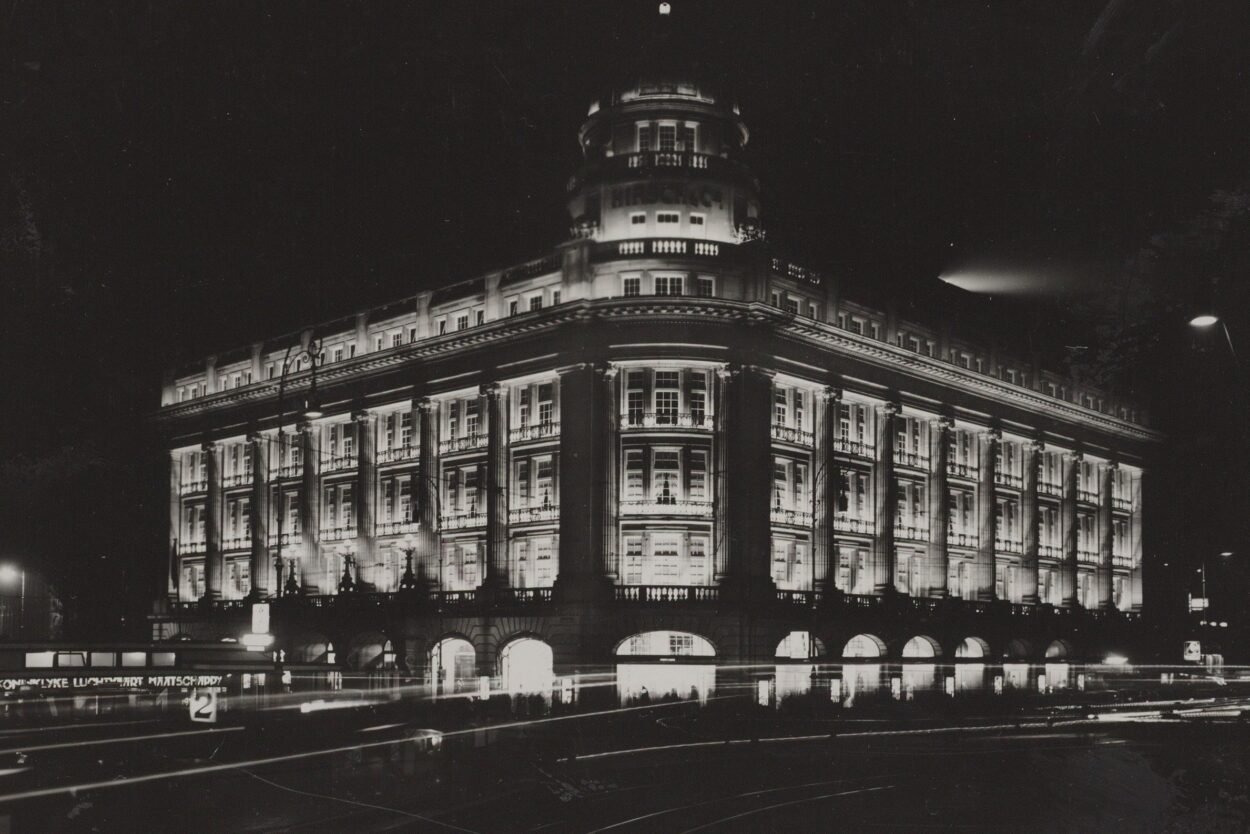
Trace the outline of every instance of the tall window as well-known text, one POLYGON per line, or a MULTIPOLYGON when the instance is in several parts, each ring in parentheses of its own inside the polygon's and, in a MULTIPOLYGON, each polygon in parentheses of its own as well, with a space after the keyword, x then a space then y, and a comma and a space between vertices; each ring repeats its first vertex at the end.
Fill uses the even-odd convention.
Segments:
POLYGON ((689 408, 692 424, 697 425, 703 425, 706 415, 706 374, 702 372, 690 372, 688 376, 689 384, 689 408))
POLYGON ((699 297, 713 297, 715 293, 714 290, 714 279, 706 277, 698 277, 695 282, 695 295, 699 297))
POLYGON ((637 449, 630 449, 625 454, 625 499, 632 501, 642 501, 645 497, 644 464, 643 450, 637 449))
POLYGON ((622 279, 622 295, 625 297, 636 297, 641 295, 641 277, 630 276, 622 279))
POLYGON ((676 140, 676 126, 669 124, 663 124, 659 126, 659 150, 663 152, 670 152, 675 150, 676 140))
POLYGON ((655 412, 657 425, 676 425, 679 406, 679 385, 680 373, 675 371, 656 371, 655 376, 655 412))
POLYGON ((707 452, 700 450, 690 451, 689 458, 690 464, 688 498, 692 501, 704 501, 708 499, 707 480, 707 452))
POLYGON ((553 395, 554 389, 553 385, 549 383, 543 383, 538 386, 538 417, 540 425, 550 425, 554 419, 554 399, 553 395))
POLYGON ((640 124, 638 127, 638 146, 640 152, 647 152, 651 150, 652 146, 652 127, 648 124, 640 124))
POLYGON ((676 450, 655 450, 653 460, 653 500, 661 504, 676 504, 680 491, 680 452, 676 450))

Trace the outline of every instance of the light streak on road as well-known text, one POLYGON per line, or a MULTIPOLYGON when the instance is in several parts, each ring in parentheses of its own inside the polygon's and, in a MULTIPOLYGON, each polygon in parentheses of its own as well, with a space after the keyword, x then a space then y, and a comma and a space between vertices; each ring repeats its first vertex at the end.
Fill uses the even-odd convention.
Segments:
POLYGON ((99 739, 92 739, 37 745, 24 746, 0 750, 0 755, 21 754, 58 749, 66 749, 122 743, 131 743, 169 738, 238 732, 242 731, 244 727, 223 727, 219 728, 181 731, 99 739))
POLYGON ((844 791, 777 803, 723 817, 681 832, 681 834, 693 834, 719 825, 728 822, 776 809, 829 799, 893 789, 894 785, 885 785, 844 791))

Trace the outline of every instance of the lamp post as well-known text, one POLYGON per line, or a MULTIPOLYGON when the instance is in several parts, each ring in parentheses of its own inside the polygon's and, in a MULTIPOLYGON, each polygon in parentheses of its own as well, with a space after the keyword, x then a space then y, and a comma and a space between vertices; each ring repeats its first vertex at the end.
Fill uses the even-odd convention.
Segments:
MULTIPOLYGON (((1210 607, 1210 600, 1207 594, 1207 583, 1206 579, 1207 565, 1207 557, 1205 556, 1201 560, 1200 567, 1196 572, 1200 574, 1201 582, 1203 605, 1203 617, 1209 616, 1210 607)), ((1233 551, 1223 551, 1218 554, 1222 558, 1226 559, 1235 555, 1233 551)))
POLYGON ((7 585, 15 582, 19 583, 19 602, 18 635, 20 641, 24 636, 24 610, 26 575, 25 569, 10 564, 0 565, 0 581, 7 585))
POLYGON ((1218 324, 1222 330, 1235 364, 1239 366, 1240 364, 1227 324, 1222 318, 1212 313, 1202 313, 1192 317, 1189 322, 1190 326, 1200 330, 1206 330, 1218 324))
POLYGON ((284 441, 285 394, 286 384, 292 365, 307 357, 310 364, 311 382, 309 391, 303 402, 301 416, 308 421, 323 416, 317 396, 317 375, 318 353, 312 349, 320 343, 311 340, 308 347, 292 345, 288 348, 284 357, 279 380, 277 442, 279 476, 276 495, 277 501, 277 524, 275 562, 277 585, 275 595, 296 595, 301 590, 295 580, 295 568, 293 559, 284 587, 282 583, 283 549, 283 521, 286 515, 284 480, 282 470, 286 460, 284 441))
POLYGON ((352 575, 352 569, 356 564, 352 548, 348 544, 343 544, 338 548, 338 552, 343 561, 343 573, 338 586, 340 594, 350 594, 357 590, 357 581, 352 575))

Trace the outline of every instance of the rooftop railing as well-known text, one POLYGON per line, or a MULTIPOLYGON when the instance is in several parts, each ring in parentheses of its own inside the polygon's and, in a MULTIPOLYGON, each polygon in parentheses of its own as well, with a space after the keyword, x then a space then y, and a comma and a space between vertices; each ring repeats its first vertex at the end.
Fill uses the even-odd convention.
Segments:
POLYGON ((615 589, 615 599, 619 602, 716 602, 719 598, 719 588, 714 586, 645 585, 617 585, 615 589))

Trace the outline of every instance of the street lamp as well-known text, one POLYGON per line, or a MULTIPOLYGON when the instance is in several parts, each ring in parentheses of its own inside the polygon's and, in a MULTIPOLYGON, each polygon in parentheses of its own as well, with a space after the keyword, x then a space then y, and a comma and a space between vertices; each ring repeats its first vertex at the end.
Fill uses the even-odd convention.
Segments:
POLYGON ((356 589, 356 582, 352 575, 352 568, 356 563, 352 549, 348 544, 343 544, 338 548, 338 552, 343 562, 343 574, 340 580, 338 587, 340 594, 353 593, 356 589))
POLYGON ((18 633, 19 639, 24 638, 24 609, 26 574, 24 568, 20 568, 10 564, 2 564, 0 568, 0 582, 6 585, 19 584, 19 610, 18 633))
POLYGON ((1218 316, 1212 313, 1202 313, 1192 317, 1189 321, 1190 326, 1200 330, 1205 330, 1219 324, 1226 338, 1226 340, 1235 363, 1240 363, 1227 324, 1218 316))

